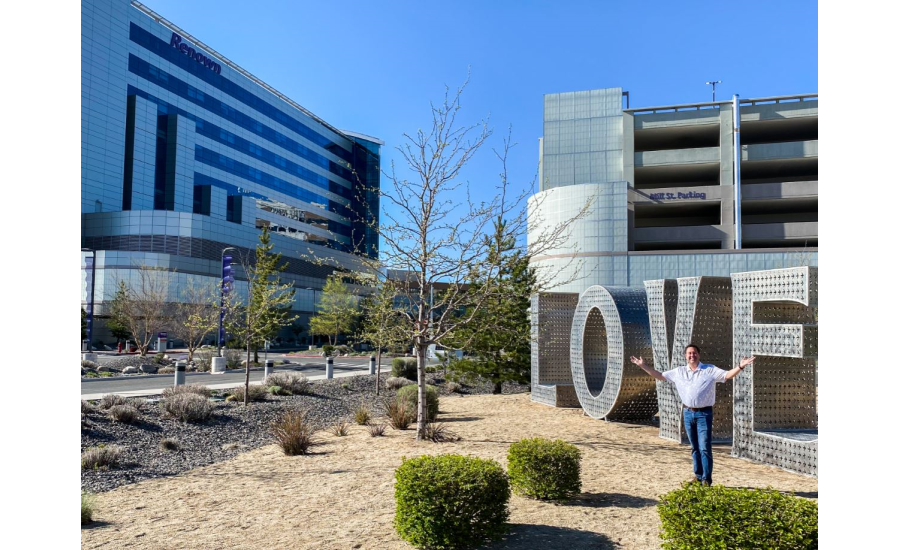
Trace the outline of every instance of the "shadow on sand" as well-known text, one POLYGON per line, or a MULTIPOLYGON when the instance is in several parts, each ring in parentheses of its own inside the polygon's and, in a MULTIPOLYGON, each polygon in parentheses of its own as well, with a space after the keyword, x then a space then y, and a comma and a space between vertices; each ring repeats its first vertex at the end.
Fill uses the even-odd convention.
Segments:
POLYGON ((658 505, 658 500, 618 493, 582 493, 570 501, 559 503, 563 506, 576 506, 596 508, 616 507, 619 508, 642 508, 658 505))
POLYGON ((509 534, 502 540, 483 547, 490 550, 532 550, 540 548, 564 548, 568 550, 588 549, 597 550, 617 549, 622 547, 603 534, 566 528, 542 525, 526 524, 511 524, 509 534))

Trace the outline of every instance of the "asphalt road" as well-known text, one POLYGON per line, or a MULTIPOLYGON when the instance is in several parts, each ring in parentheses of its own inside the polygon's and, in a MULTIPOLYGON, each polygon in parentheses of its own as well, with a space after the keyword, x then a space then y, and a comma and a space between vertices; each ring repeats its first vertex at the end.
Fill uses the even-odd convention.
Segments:
MULTIPOLYGON (((174 380, 174 375, 157 375, 153 376, 123 376, 103 378, 83 378, 81 384, 81 395, 89 395, 113 393, 161 390, 172 385, 174 380)), ((207 386, 242 383, 245 379, 245 371, 241 369, 214 375, 207 373, 186 373, 186 383, 207 385, 207 386)), ((289 358, 291 364, 275 367, 275 372, 299 372, 309 377, 325 375, 325 358, 289 358)), ((369 362, 368 357, 342 357, 335 359, 334 366, 335 377, 360 374, 368 374, 369 362)), ((263 369, 250 371, 250 381, 260 381, 264 374, 263 369)), ((390 358, 383 358, 381 362, 381 373, 390 372, 390 358)), ((269 358, 279 360, 283 356, 269 353, 269 358)), ((99 362, 103 364, 103 355, 99 362)))

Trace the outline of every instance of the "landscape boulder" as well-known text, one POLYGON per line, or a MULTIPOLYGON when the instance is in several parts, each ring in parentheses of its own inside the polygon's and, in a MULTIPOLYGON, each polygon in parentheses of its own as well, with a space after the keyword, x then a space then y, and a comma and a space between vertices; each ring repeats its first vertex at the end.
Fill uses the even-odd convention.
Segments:
POLYGON ((139 372, 138 368, 133 366, 126 366, 122 371, 123 374, 134 374, 139 372))
POLYGON ((140 372, 147 374, 155 374, 158 372, 158 368, 156 365, 148 364, 143 364, 141 365, 140 366, 140 372))
POLYGON ((102 365, 97 368, 98 373, 99 372, 117 372, 116 370, 111 367, 103 365, 102 365))

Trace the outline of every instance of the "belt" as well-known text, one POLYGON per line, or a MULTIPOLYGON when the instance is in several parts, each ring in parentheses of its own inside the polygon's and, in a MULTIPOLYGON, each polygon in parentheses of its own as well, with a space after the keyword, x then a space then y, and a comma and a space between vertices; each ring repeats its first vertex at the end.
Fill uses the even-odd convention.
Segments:
POLYGON ((696 408, 687 406, 688 405, 683 405, 683 408, 695 412, 702 412, 711 411, 713 407, 712 406, 696 408))

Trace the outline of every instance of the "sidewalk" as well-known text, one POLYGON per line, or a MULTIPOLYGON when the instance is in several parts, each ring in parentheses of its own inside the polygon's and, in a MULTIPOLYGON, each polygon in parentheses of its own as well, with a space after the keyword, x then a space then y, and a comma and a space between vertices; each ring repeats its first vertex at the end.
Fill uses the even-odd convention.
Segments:
MULTIPOLYGON (((142 390, 137 390, 117 392, 111 392, 92 394, 81 394, 81 400, 98 400, 110 393, 114 393, 123 397, 141 397, 159 395, 163 393, 164 389, 144 389, 142 390)), ((244 386, 244 381, 234 382, 215 384, 205 384, 206 387, 213 390, 221 390, 244 386)), ((361 370, 358 372, 354 371, 348 372, 339 372, 334 374, 334 378, 339 378, 363 375, 369 375, 368 370, 361 370)), ((314 381, 327 379, 325 374, 306 377, 309 381, 314 381)), ((251 381, 250 385, 262 385, 262 381, 251 381)), ((174 385, 174 374, 171 377, 174 385)))

